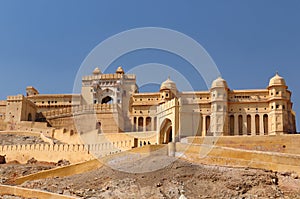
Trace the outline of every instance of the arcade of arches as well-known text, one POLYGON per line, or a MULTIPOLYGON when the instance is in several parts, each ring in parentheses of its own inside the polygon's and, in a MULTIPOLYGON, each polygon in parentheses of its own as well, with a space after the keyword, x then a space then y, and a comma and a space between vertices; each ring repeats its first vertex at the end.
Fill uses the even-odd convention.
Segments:
MULTIPOLYGON (((269 129, 269 119, 268 114, 246 114, 248 115, 240 114, 233 114, 235 115, 230 115, 228 121, 228 134, 226 134, 230 136, 243 135, 268 135, 269 129)), ((203 115, 202 118, 202 123, 201 127, 202 131, 202 136, 212 136, 213 134, 214 133, 210 132, 211 118, 209 115, 203 115)))
POLYGON ((240 114, 236 114, 234 115, 230 115, 229 118, 229 135, 233 136, 236 135, 268 135, 269 129, 269 118, 267 114, 259 115, 261 114, 250 114, 244 115, 240 114))
MULTIPOLYGON (((245 115, 239 114, 229 115, 228 136, 241 135, 268 135, 269 129, 269 118, 267 114, 262 115, 258 114, 253 115, 251 114, 245 115)), ((146 117, 133 117, 133 124, 132 131, 134 132, 153 131, 157 130, 156 126, 157 118, 148 116, 146 117)), ((202 118, 202 134, 207 136, 211 135, 210 128, 211 119, 209 115, 203 115, 202 118)), ((162 125, 159 129, 163 129, 162 125)))
POLYGON ((143 117, 139 116, 141 117, 133 117, 132 125, 133 123, 132 130, 133 132, 150 131, 156 131, 157 129, 156 123, 157 121, 157 117, 151 117, 149 116, 143 117))

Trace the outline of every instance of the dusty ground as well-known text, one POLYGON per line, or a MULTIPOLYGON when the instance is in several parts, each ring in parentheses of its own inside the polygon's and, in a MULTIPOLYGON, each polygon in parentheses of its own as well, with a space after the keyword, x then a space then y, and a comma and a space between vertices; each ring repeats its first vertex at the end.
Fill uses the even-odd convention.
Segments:
POLYGON ((14 135, 8 134, 2 135, 4 134, 0 134, 0 145, 12 145, 17 144, 21 145, 26 144, 46 144, 40 137, 32 136, 14 135))
POLYGON ((57 164, 56 163, 36 162, 31 160, 26 164, 20 164, 17 162, 10 162, 6 164, 0 164, 0 184, 9 184, 9 181, 15 178, 27 175, 38 172, 43 170, 47 170, 56 167, 57 164))
POLYGON ((151 167, 155 165, 173 162, 169 165, 159 170, 146 173, 127 173, 112 169, 108 165, 94 171, 68 177, 38 180, 24 183, 20 186, 30 188, 39 189, 61 194, 76 196, 83 198, 180 198, 180 191, 184 191, 184 195, 188 198, 300 198, 300 181, 297 176, 287 173, 281 174, 262 170, 239 168, 230 168, 215 166, 198 165, 187 162, 183 160, 175 160, 169 157, 155 155, 136 162, 130 165, 131 171, 138 170, 142 167, 151 167))
MULTIPOLYGON (((28 136, 22 135, 4 134, 0 134, 0 146, 3 145, 17 145, 34 144, 49 144, 48 142, 44 142, 40 137, 36 136, 28 136)), ((52 139, 55 145, 56 144, 64 144, 64 143, 58 140, 54 139, 52 139)))

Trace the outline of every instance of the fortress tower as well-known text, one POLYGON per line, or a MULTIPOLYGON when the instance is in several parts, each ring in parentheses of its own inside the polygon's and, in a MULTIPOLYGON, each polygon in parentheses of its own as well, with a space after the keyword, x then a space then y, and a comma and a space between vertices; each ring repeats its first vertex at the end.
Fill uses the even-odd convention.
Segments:
POLYGON ((226 132, 228 132, 228 127, 227 123, 228 119, 228 86, 226 81, 220 77, 213 81, 212 86, 210 91, 211 95, 211 121, 210 132, 214 134, 212 135, 218 136, 222 135, 226 132))
POLYGON ((292 118, 291 109, 292 105, 290 101, 291 97, 291 92, 287 90, 288 88, 284 79, 277 73, 276 74, 272 79, 271 79, 268 87, 270 99, 270 108, 269 119, 270 123, 268 126, 264 126, 264 128, 269 128, 265 131, 269 131, 270 134, 274 135, 278 134, 282 134, 285 132, 290 132, 294 130, 292 125, 290 125, 292 118))
POLYGON ((131 75, 125 74, 123 69, 120 65, 116 70, 115 74, 102 74, 99 68, 95 68, 92 75, 83 77, 82 80, 82 93, 81 91, 83 102, 82 100, 83 105, 94 104, 118 104, 124 109, 128 110, 128 106, 130 97, 133 93, 137 91, 136 79, 135 75, 131 75))
POLYGON ((100 68, 95 68, 92 75, 83 77, 82 80, 82 105, 97 105, 94 107, 100 107, 107 104, 113 105, 115 109, 110 111, 114 114, 113 118, 103 117, 97 114, 98 122, 104 125, 110 121, 116 121, 116 123, 106 124, 107 125, 116 126, 113 129, 120 127, 120 131, 125 131, 131 128, 131 125, 129 119, 129 104, 131 95, 138 90, 136 83, 136 79, 135 75, 131 74, 126 74, 121 66, 119 66, 114 74, 104 74, 98 69, 100 68), (101 121, 103 120, 107 121, 104 123, 101 121))

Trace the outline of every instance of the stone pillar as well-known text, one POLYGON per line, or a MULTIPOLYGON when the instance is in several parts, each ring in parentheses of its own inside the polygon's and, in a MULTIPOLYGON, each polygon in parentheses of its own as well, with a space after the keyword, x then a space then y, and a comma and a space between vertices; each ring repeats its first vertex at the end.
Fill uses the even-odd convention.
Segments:
POLYGON ((234 114, 234 133, 235 137, 237 135, 239 135, 238 121, 238 117, 239 115, 238 114, 234 114))
POLYGON ((260 135, 264 135, 264 126, 263 119, 263 115, 260 114, 260 122, 259 120, 260 124, 260 135))
POLYGON ((247 135, 247 114, 243 114, 243 135, 247 135))
POLYGON ((256 129, 255 118, 255 114, 252 114, 251 117, 251 135, 254 136, 256 135, 256 129))
POLYGON ((134 129, 134 124, 135 126, 134 121, 134 117, 132 117, 131 122, 132 126, 131 124, 131 130, 133 133, 134 129))
POLYGON ((155 126, 154 121, 155 123, 154 117, 151 117, 151 131, 154 131, 154 124, 155 126))
POLYGON ((206 131, 206 115, 202 115, 202 137, 205 137, 207 132, 206 131))
POLYGON ((143 132, 146 132, 146 117, 143 117, 143 132))
POLYGON ((139 117, 136 117, 136 132, 140 131, 139 130, 139 117))

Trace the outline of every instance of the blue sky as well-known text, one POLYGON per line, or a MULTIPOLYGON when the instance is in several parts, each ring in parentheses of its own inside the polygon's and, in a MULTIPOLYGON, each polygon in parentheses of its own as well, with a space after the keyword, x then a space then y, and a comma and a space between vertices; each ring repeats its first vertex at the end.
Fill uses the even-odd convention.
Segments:
MULTIPOLYGON (((1 69, 0 88, 0 99, 5 99, 7 95, 24 94, 26 85, 33 85, 42 93, 71 93, 75 76, 80 65, 91 50, 102 41, 115 34, 129 29, 148 26, 169 28, 186 34, 201 44, 211 56, 217 65, 222 75, 232 89, 257 88, 266 88, 269 80, 277 71, 285 78, 289 88, 293 93, 294 110, 300 114, 300 91, 298 84, 300 57, 300 1, 294 0, 285 1, 271 0, 237 0, 219 1, 215 0, 205 1, 139 1, 111 1, 37 0, 18 1, 14 0, 0 0, 0 65, 1 69)), ((115 66, 123 65, 125 69, 131 65, 153 62, 184 68, 186 63, 172 55, 155 51, 137 52, 122 57, 114 62, 115 66)), ((203 80, 195 78, 191 73, 191 80, 197 89, 206 89, 203 85, 203 80)))

